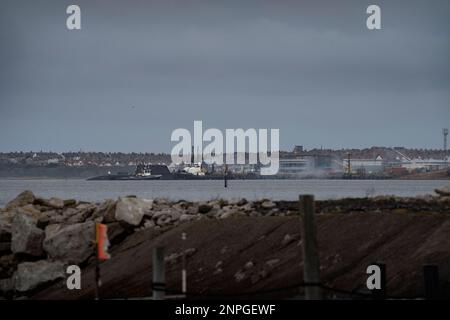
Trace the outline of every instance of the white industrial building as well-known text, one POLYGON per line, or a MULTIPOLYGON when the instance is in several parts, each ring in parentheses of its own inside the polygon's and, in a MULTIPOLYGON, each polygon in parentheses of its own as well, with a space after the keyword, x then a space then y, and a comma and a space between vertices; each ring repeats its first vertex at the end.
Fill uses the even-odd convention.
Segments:
POLYGON ((279 164, 279 168, 278 175, 294 176, 299 175, 303 175, 314 170, 314 157, 302 157, 300 158, 290 158, 280 159, 279 164))
POLYGON ((363 171, 368 174, 376 173, 381 172, 384 170, 384 163, 385 165, 384 159, 380 156, 378 156, 374 159, 343 159, 343 167, 344 171, 348 172, 348 166, 350 162, 350 171, 353 173, 357 172, 362 170, 363 171))

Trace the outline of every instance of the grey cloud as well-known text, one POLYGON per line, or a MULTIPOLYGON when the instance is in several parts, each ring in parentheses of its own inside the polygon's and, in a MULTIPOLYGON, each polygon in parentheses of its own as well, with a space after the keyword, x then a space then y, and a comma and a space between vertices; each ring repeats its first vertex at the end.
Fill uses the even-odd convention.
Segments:
POLYGON ((69 150, 77 149, 139 151, 170 151, 170 131, 178 127, 191 127, 194 119, 204 120, 207 126, 228 127, 280 127, 281 146, 286 149, 295 144, 330 147, 382 145, 401 145, 423 147, 439 147, 440 128, 447 125, 449 117, 450 54, 449 1, 378 1, 382 8, 383 30, 371 32, 365 28, 365 9, 370 1, 165 1, 79 1, 82 11, 82 30, 73 32, 65 30, 65 11, 68 1, 6 1, 1 12, 0 39, 5 44, 0 50, 0 134, 8 139, 0 140, 0 150, 40 149, 69 150))

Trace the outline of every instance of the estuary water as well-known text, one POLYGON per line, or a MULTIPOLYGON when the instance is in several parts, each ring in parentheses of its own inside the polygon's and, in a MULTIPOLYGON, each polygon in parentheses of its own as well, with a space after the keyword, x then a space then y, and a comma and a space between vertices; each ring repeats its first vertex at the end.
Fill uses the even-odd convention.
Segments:
POLYGON ((209 180, 201 181, 197 180, 125 181, 88 181, 79 179, 39 180, 17 180, 0 180, 0 208, 24 190, 31 190, 37 195, 43 197, 56 197, 66 199, 73 198, 79 200, 95 202, 110 198, 114 199, 119 196, 134 195, 145 198, 166 198, 172 200, 181 200, 200 201, 218 198, 231 199, 245 198, 251 200, 266 198, 274 200, 296 200, 300 194, 313 194, 318 199, 330 199, 346 197, 359 197, 383 195, 410 196, 433 194, 435 188, 450 185, 450 180, 232 180, 228 181, 228 188, 224 188, 223 181, 217 180, 209 180))

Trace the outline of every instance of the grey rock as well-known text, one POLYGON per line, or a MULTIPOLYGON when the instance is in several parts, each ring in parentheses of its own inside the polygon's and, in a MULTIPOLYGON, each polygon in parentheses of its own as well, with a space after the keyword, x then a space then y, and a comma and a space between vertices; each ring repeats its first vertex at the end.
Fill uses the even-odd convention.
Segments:
POLYGON ((440 196, 450 196, 450 186, 448 186, 444 187, 435 189, 435 192, 440 196))
POLYGON ((83 262, 89 258, 94 252, 94 248, 93 243, 95 235, 95 223, 91 221, 83 223, 79 223, 71 225, 53 224, 46 227, 45 232, 45 238, 43 244, 44 249, 52 259, 64 261, 65 262, 78 264, 83 262))
POLYGON ((160 226, 165 226, 171 224, 172 220, 171 216, 169 215, 162 215, 158 217, 156 221, 156 224, 160 226))
POLYGON ((181 214, 179 220, 181 222, 188 222, 196 219, 196 215, 188 214, 181 214))
POLYGON ((39 205, 51 208, 58 209, 62 209, 64 206, 64 200, 57 198, 53 197, 49 199, 40 198, 36 198, 34 202, 35 203, 39 205))
POLYGON ((79 211, 77 209, 73 208, 67 208, 62 214, 62 216, 66 219, 78 213, 79 211))
POLYGON ((66 219, 65 218, 63 215, 54 215, 49 218, 49 223, 48 221, 47 225, 57 224, 61 224, 64 223, 66 219))
POLYGON ((83 203, 79 203, 76 207, 77 210, 83 210, 91 208, 95 208, 96 206, 93 204, 86 202, 81 202, 83 203))
POLYGON ((179 203, 175 203, 172 207, 172 208, 181 213, 185 213, 187 210, 187 206, 188 208, 187 202, 177 202, 179 203))
POLYGON ((217 217, 221 219, 229 218, 230 217, 234 215, 238 212, 239 212, 235 207, 231 206, 226 206, 224 207, 223 207, 221 212, 219 213, 217 217))
POLYGON ((58 209, 62 209, 64 206, 64 200, 57 198, 50 198, 48 202, 48 206, 54 208, 58 209))
POLYGON ((11 249, 13 253, 27 254, 33 256, 41 256, 44 254, 42 244, 44 237, 44 233, 41 229, 37 228, 37 220, 30 216, 23 214, 17 214, 14 218, 12 224, 12 238, 11 249))
POLYGON ((202 215, 204 217, 213 218, 217 218, 219 216, 220 208, 219 206, 214 206, 208 213, 204 214, 199 213, 199 215, 202 215))
POLYGON ((152 218, 155 220, 157 220, 159 217, 164 216, 170 216, 171 214, 171 210, 168 208, 164 208, 166 209, 163 209, 159 211, 153 212, 152 218))
POLYGON ((154 211, 159 211, 172 208, 171 207, 171 203, 165 199, 156 199, 155 201, 154 199, 153 205, 152 207, 154 211))
POLYGON ((119 198, 119 199, 116 205, 115 214, 115 219, 118 221, 122 221, 126 223, 131 225, 136 226, 140 224, 145 213, 152 209, 153 201, 144 199, 123 197, 125 198, 119 198))
POLYGON ((182 214, 183 213, 177 210, 172 210, 170 214, 172 221, 174 221, 179 220, 182 214))
POLYGON ((239 206, 242 206, 247 204, 249 202, 244 198, 240 199, 236 204, 239 206))
POLYGON ((16 208, 16 213, 22 213, 33 217, 37 219, 42 215, 41 211, 36 208, 37 207, 31 204, 27 204, 29 205, 24 205, 26 206, 16 208))
POLYGON ((50 210, 47 210, 43 212, 42 213, 42 214, 50 217, 62 215, 62 214, 59 210, 55 210, 54 209, 50 210))
POLYGON ((14 275, 14 285, 16 290, 20 292, 25 292, 30 291, 39 287, 40 286, 55 280, 64 278, 65 276, 63 263, 59 262, 50 262, 46 260, 41 260, 36 262, 26 262, 19 264, 16 272, 14 275))
POLYGON ((102 203, 96 208, 91 217, 91 219, 95 220, 99 218, 102 218, 103 222, 107 223, 111 223, 116 221, 115 218, 116 205, 116 201, 109 199, 102 203))
POLYGON ((67 219, 67 223, 71 224, 84 222, 87 218, 91 216, 95 209, 96 208, 92 206, 78 211, 73 215, 67 219))
MULTIPOLYGON (((273 208, 265 215, 268 216, 274 216, 278 214, 279 213, 279 209, 277 208, 273 208)), ((281 213, 280 215, 282 215, 281 213)))
POLYGON ((194 215, 198 213, 199 212, 199 208, 198 204, 191 204, 187 209, 187 214, 194 215))
POLYGON ((34 195, 31 191, 27 190, 21 193, 14 199, 7 204, 5 208, 7 210, 18 207, 20 207, 24 206, 28 204, 32 204, 35 200, 35 196, 34 195))
POLYGON ((275 207, 276 205, 275 203, 270 200, 265 200, 261 203, 261 207, 266 209, 270 209, 275 207))
POLYGON ((155 226, 155 222, 152 220, 146 220, 144 223, 144 227, 145 229, 154 227, 155 226))
POLYGON ((205 215, 201 214, 196 214, 195 217, 196 215, 196 220, 199 221, 200 220, 207 219, 207 217, 205 215))
POLYGON ((253 209, 253 207, 251 203, 248 203, 246 204, 242 206, 241 206, 240 210, 244 212, 251 212, 253 209))

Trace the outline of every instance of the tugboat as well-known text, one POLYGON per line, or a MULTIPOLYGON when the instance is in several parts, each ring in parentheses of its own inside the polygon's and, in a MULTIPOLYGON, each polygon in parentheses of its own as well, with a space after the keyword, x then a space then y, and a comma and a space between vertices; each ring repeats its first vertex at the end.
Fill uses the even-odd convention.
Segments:
POLYGON ((153 166, 146 164, 138 164, 134 173, 135 174, 122 173, 114 174, 108 173, 108 175, 99 176, 86 179, 90 181, 99 180, 122 180, 120 181, 129 180, 156 180, 160 179, 162 175, 156 175, 152 174, 151 167, 153 166))

